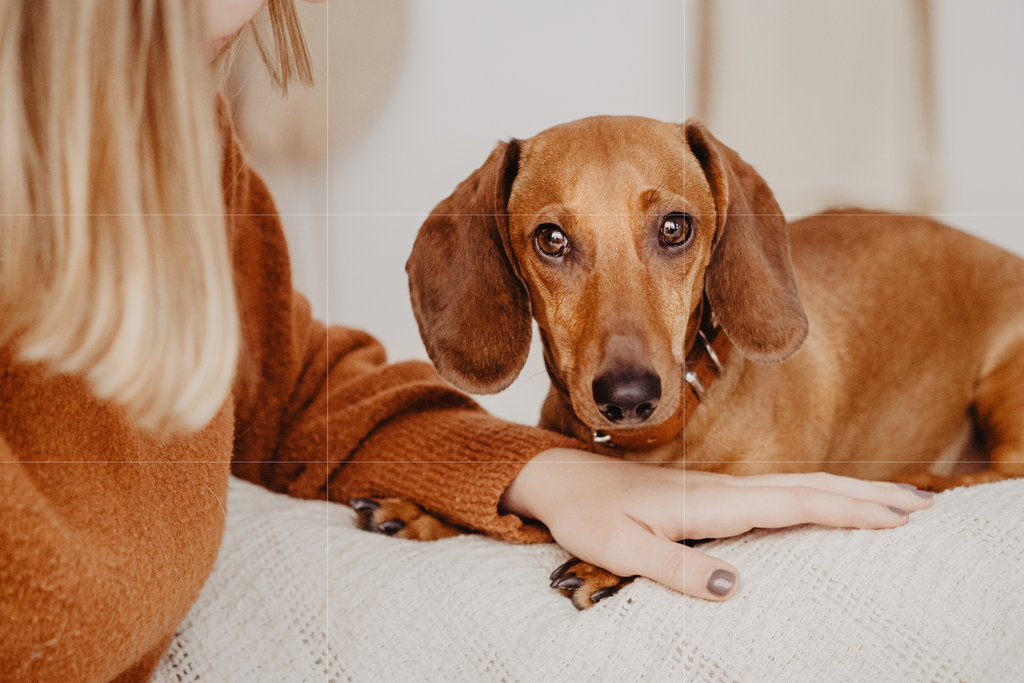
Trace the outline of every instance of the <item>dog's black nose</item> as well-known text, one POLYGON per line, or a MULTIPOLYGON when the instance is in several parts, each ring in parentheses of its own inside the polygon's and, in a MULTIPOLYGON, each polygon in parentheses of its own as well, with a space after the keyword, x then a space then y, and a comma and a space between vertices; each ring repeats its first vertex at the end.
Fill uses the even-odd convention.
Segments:
POLYGON ((648 419, 657 407, 661 392, 661 382, 658 376, 646 371, 628 371, 624 372, 610 372, 597 377, 593 382, 592 389, 594 399, 601 413, 611 422, 624 425, 638 424, 648 419))

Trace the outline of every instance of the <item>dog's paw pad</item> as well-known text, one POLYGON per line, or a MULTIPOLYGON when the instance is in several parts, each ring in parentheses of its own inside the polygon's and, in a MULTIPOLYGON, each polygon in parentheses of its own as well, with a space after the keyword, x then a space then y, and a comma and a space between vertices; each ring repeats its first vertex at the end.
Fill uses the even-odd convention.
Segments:
POLYGON ((409 501, 396 498, 358 498, 350 501, 349 505, 358 512, 357 525, 360 529, 389 536, 413 540, 435 540, 462 534, 459 530, 424 511, 421 507, 409 501))
POLYGON ((551 587, 560 591, 564 596, 569 597, 575 607, 579 610, 588 609, 598 602, 615 594, 624 586, 632 582, 635 577, 621 577, 573 557, 554 571, 551 576, 551 587))

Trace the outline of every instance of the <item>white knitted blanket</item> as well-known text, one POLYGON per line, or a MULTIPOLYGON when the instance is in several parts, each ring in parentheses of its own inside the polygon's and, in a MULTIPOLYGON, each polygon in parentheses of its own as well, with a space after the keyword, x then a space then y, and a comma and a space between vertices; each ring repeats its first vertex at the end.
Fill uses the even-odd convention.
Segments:
POLYGON ((343 506, 291 500, 233 480, 229 500, 228 533, 218 566, 154 679, 159 683, 329 680, 336 683, 451 682, 683 681, 687 682, 826 681, 1024 681, 1024 479, 940 493, 932 510, 915 513, 906 527, 883 531, 834 530, 809 525, 780 532, 759 531, 700 547, 738 566, 743 576, 739 594, 724 604, 684 597, 645 579, 637 581, 587 612, 577 612, 565 598, 548 587, 548 574, 568 556, 555 545, 514 546, 474 535, 427 543, 394 539, 355 530, 353 511, 343 506))
POLYGON ((151 679, 151 683, 324 683, 328 678, 328 565, 329 561, 328 502, 296 500, 231 477, 227 503, 227 526, 215 568, 151 679))

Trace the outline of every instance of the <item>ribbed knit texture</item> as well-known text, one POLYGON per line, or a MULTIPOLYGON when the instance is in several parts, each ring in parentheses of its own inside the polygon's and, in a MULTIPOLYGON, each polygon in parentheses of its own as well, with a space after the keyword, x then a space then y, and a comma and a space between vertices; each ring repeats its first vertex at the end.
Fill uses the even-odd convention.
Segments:
POLYGON ((359 496, 399 496, 409 498, 451 522, 512 542, 546 542, 552 540, 544 527, 524 522, 514 515, 498 515, 498 500, 525 463, 542 450, 559 446, 580 448, 580 443, 554 433, 501 421, 488 415, 470 399, 439 379, 430 364, 410 361, 387 366, 383 349, 372 338, 358 331, 332 328, 330 340, 332 353, 339 352, 338 372, 332 372, 330 395, 330 452, 335 469, 330 485, 330 499, 343 502, 359 496))

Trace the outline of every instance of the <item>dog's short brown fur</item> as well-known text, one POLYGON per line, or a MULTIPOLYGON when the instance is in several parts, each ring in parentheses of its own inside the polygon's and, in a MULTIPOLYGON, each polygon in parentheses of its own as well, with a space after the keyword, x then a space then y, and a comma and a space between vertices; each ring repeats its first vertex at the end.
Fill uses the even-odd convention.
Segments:
MULTIPOLYGON (((471 393, 492 393, 507 387, 523 368, 529 349, 532 317, 537 321, 553 386, 540 425, 581 438, 593 450, 625 458, 730 474, 824 471, 861 478, 903 481, 934 490, 1024 475, 1024 260, 926 218, 837 210, 787 225, 765 180, 695 120, 679 125, 632 117, 596 117, 557 126, 528 139, 499 144, 487 161, 434 210, 419 232, 408 266, 413 306, 428 353, 443 378, 471 393), (635 452, 605 448, 591 441, 593 431, 619 428, 597 400, 598 386, 643 379, 653 399, 626 420, 628 426, 660 424, 675 413, 683 396, 685 360, 694 344, 705 304, 732 342, 734 350, 679 436, 653 450, 635 452), (658 237, 667 217, 691 216, 690 238, 680 247, 658 237), (554 228, 565 239, 563 253, 545 254, 545 231, 554 228)), ((616 578, 578 565, 557 571, 553 583, 583 608, 617 590, 616 578)))

